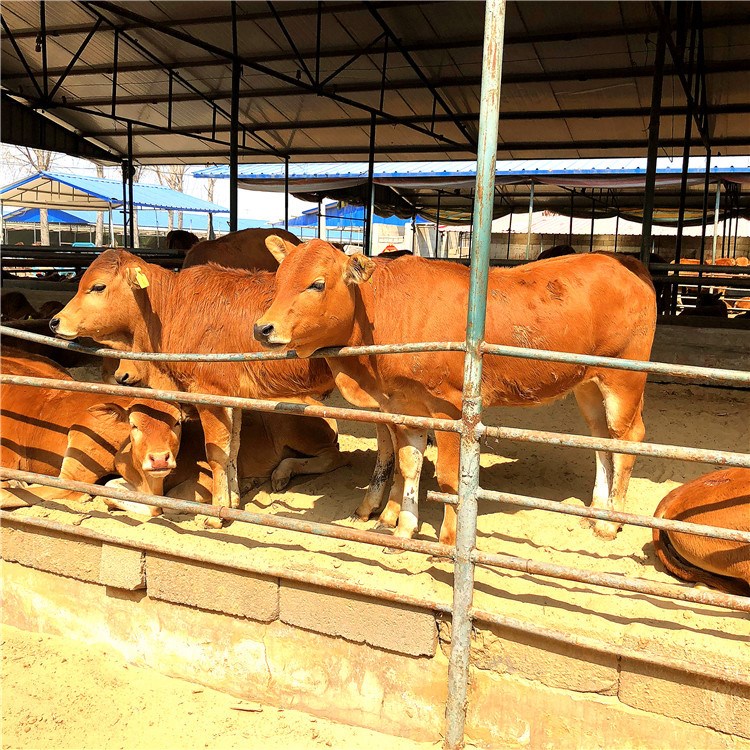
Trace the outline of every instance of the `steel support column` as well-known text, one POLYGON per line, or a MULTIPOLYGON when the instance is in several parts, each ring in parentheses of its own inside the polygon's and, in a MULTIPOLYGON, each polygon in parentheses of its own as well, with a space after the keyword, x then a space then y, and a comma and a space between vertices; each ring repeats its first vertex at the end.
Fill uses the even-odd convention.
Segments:
POLYGON ((614 252, 617 252, 618 243, 619 229, 619 224, 620 216, 619 211, 616 216, 615 232, 614 247, 614 252))
POLYGON ((477 428, 481 422, 482 409, 481 388, 482 361, 481 346, 484 337, 493 210, 503 48, 506 0, 486 0, 485 11, 482 80, 478 137, 476 186, 472 225, 473 225, 465 355, 458 497, 458 517, 455 554, 453 609, 445 743, 446 750, 455 750, 463 746, 469 678, 469 656, 472 621, 471 607, 473 598, 474 566, 472 555, 476 541, 477 511, 477 495, 479 484, 480 445, 477 428))
POLYGON ((131 250, 136 247, 135 236, 134 205, 134 185, 133 183, 135 170, 133 160, 133 148, 132 125, 128 123, 127 132, 127 153, 128 171, 127 175, 128 191, 128 197, 127 201, 128 205, 129 235, 129 246, 131 250))
POLYGON ((652 225, 656 176, 656 166, 659 142, 660 115, 666 42, 665 37, 665 29, 661 25, 657 37, 654 66, 655 70, 653 79, 647 154, 647 167, 644 202, 641 249, 640 253, 641 261, 648 266, 650 261, 652 225))
MULTIPOLYGON (((709 147, 706 154, 706 159, 702 213, 701 240, 700 248, 699 265, 702 267, 705 261, 705 246, 707 223, 708 203, 710 184, 711 151, 709 147)), ((697 294, 700 295, 701 291, 701 283, 703 272, 699 270, 698 277, 698 283, 697 294)))
POLYGON ((290 163, 289 156, 285 156, 284 188, 284 228, 287 232, 289 228, 289 169, 290 163))
POLYGON ((714 211, 714 226, 713 231, 712 254, 712 264, 715 264, 718 238, 718 228, 720 212, 721 182, 721 178, 717 181, 714 211))
POLYGON ((230 158, 229 197, 230 207, 229 228, 230 232, 236 232, 238 228, 238 169, 239 147, 239 97, 241 78, 241 66, 237 55, 238 45, 237 12, 237 4, 234 0, 231 4, 232 22, 232 47, 233 51, 232 66, 232 91, 230 121, 230 158))
POLYGON ((122 189, 122 203, 121 207, 122 215, 122 246, 129 249, 129 234, 128 230, 129 222, 129 218, 128 209, 129 209, 127 184, 128 180, 129 166, 126 158, 121 163, 122 189))
POLYGON ((508 234, 507 240, 506 259, 509 259, 510 257, 511 238, 512 220, 513 213, 511 208, 511 211, 509 215, 509 219, 508 234))
POLYGON ((440 233, 439 226, 440 220, 441 198, 441 191, 438 189, 437 194, 436 221, 435 224, 435 248, 434 252, 435 258, 441 258, 440 249, 440 233))
POLYGON ((373 112, 371 116, 370 127, 368 165, 367 188, 367 201, 365 209, 365 221, 363 243, 363 253, 368 256, 372 255, 373 216, 374 214, 374 166, 376 135, 376 116, 373 112))
MULTIPOLYGON (((527 239, 525 255, 526 260, 530 260, 530 256, 531 234, 533 218, 534 200, 534 183, 532 179, 530 187, 529 209, 528 216, 527 239)), ((477 176, 479 173, 477 169, 477 176)), ((476 204, 475 206, 475 212, 476 210, 476 204)))
POLYGON ((590 226, 590 235, 589 252, 593 252, 593 244, 595 221, 595 214, 596 204, 594 200, 592 195, 591 219, 590 226))

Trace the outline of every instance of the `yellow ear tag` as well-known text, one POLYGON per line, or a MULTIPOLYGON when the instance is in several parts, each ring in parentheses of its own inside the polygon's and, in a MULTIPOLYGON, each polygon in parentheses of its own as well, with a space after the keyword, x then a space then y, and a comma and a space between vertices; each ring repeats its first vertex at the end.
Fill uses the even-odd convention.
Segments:
POLYGON ((136 275, 136 279, 138 283, 139 287, 143 289, 149 287, 149 282, 146 276, 142 271, 140 267, 135 268, 136 275))

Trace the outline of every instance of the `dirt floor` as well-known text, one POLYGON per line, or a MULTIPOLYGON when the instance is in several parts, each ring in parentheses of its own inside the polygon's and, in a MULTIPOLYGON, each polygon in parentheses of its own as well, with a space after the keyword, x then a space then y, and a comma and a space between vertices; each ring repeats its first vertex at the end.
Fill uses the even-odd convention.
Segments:
POLYGON ((359 728, 337 724, 296 711, 276 708, 239 699, 198 685, 125 664, 117 653, 96 647, 87 647, 59 637, 28 633, 9 626, 0 626, 2 645, 2 747, 6 750, 90 749, 157 750, 177 750, 209 748, 219 750, 309 750, 335 748, 350 750, 417 750, 437 747, 433 743, 419 743, 359 728))
MULTIPOLYGON (((664 599, 495 569, 477 568, 476 607, 560 630, 590 636, 604 642, 668 655, 697 664, 727 665, 750 669, 750 621, 744 614, 713 607, 664 599)), ((199 528, 192 516, 169 514, 150 520, 120 512, 108 512, 101 498, 85 503, 52 503, 16 510, 17 515, 44 517, 134 539, 165 543, 177 551, 189 549, 209 554, 218 562, 247 560, 276 569, 293 563, 296 570, 309 569, 372 587, 451 601, 452 565, 413 553, 387 554, 379 547, 272 529, 236 522, 216 532, 199 528)), ((628 527, 609 543, 597 538, 582 518, 481 502, 478 548, 600 572, 616 573, 679 585, 655 560, 649 528, 628 527)), ((644 417, 649 441, 740 451, 750 451, 750 392, 697 386, 648 384, 644 417)), ((350 519, 370 478, 376 444, 372 425, 342 421, 340 442, 351 463, 333 473, 310 478, 298 477, 284 493, 273 493, 268 483, 244 496, 246 510, 373 530, 377 521, 361 522, 350 519)), ((594 480, 594 455, 586 450, 492 440, 483 448, 481 482, 484 488, 535 496, 577 506, 588 504, 594 480)), ((677 485, 720 467, 709 465, 640 457, 636 462, 625 510, 650 516, 663 496, 677 485)), ((486 416, 487 423, 587 434, 572 397, 543 408, 492 410, 486 416)), ((437 488, 434 473, 435 447, 428 448, 421 490, 419 539, 436 540, 443 508, 424 501, 425 491, 437 488)), ((331 403, 344 405, 339 397, 331 403)))

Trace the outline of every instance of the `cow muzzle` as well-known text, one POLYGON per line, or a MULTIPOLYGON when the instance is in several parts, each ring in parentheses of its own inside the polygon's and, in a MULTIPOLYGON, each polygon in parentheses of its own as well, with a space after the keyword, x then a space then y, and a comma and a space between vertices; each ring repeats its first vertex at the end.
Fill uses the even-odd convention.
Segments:
POLYGON ((278 348, 289 344, 289 339, 280 338, 276 329, 273 323, 263 323, 259 322, 254 325, 253 332, 254 338, 267 348, 278 348))
POLYGON ((158 477, 167 476, 176 466, 176 462, 171 452, 166 452, 161 454, 149 454, 143 464, 143 470, 149 472, 150 475, 158 477))
POLYGON ((73 333, 65 330, 62 326, 63 324, 60 317, 55 317, 50 320, 49 326, 53 333, 59 338, 70 340, 77 338, 77 332, 73 333))

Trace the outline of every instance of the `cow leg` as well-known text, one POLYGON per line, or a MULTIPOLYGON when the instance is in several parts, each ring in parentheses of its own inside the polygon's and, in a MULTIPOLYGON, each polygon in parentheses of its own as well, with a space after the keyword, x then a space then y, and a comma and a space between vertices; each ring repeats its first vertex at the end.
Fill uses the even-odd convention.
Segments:
POLYGON ((345 464, 346 460, 339 451, 338 447, 334 446, 324 450, 316 456, 304 457, 291 457, 282 460, 274 470, 271 476, 272 490, 277 491, 283 490, 288 484, 292 477, 302 475, 322 474, 338 468, 345 464))
MULTIPOLYGON (((458 488, 460 449, 460 434, 436 431, 435 435, 437 447, 436 476, 440 490, 445 493, 457 494, 458 488)), ((454 546, 456 539, 456 506, 445 504, 444 509, 444 516, 442 525, 440 530, 439 541, 443 544, 454 546)))
POLYGON ((397 432, 400 429, 388 424, 388 431, 391 438, 391 445, 394 452, 394 464, 391 485, 388 500, 384 508, 379 517, 377 527, 383 527, 392 528, 396 527, 401 509, 401 503, 404 491, 404 477, 401 471, 399 462, 398 441, 397 432))
POLYGON ((395 457, 394 442, 388 426, 384 424, 377 424, 377 457, 371 481, 364 498, 355 511, 356 518, 363 521, 368 520, 373 512, 382 505, 385 494, 392 480, 395 463, 395 457))
POLYGON ((427 434, 426 430, 407 429, 399 428, 396 433, 399 471, 402 478, 403 486, 402 500, 397 525, 394 536, 410 539, 418 528, 418 506, 419 484, 424 454, 426 448, 427 434))
MULTIPOLYGON (((647 375, 638 373, 613 373, 619 377, 609 383, 604 379, 602 385, 607 420, 610 436, 615 439, 639 442, 645 437, 645 428, 642 417, 643 401, 643 392, 647 375)), ((618 511, 623 510, 630 479, 636 455, 613 453, 612 457, 613 469, 610 497, 610 507, 618 511)), ((594 528, 597 534, 606 539, 614 538, 621 525, 599 521, 594 528)))
MULTIPOLYGON (((574 391, 577 403, 593 437, 610 437, 603 395, 596 383, 592 381, 587 381, 577 386, 574 391)), ((592 508, 611 509, 612 478, 614 471, 612 452, 596 451, 596 475, 591 506, 592 508)), ((605 538, 613 538, 619 527, 615 524, 604 521, 597 521, 592 524, 596 533, 605 538)))
MULTIPOLYGON (((237 475, 237 467, 239 443, 238 435, 241 424, 241 410, 216 407, 202 407, 198 410, 205 437, 206 456, 212 473, 212 505, 223 507, 239 507, 239 487, 237 475)), ((203 517, 204 526, 220 528, 223 521, 214 517, 203 517)))

